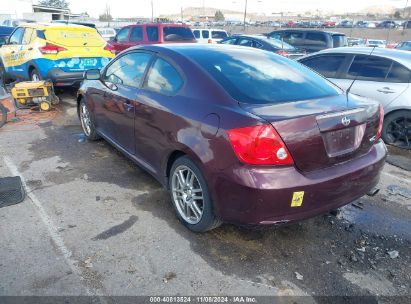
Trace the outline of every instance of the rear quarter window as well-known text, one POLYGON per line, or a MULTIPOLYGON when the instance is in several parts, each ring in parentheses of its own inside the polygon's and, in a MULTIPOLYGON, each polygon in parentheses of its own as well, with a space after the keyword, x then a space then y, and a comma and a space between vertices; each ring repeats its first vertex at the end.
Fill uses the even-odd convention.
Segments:
POLYGON ((317 46, 326 47, 327 45, 327 39, 326 34, 322 33, 307 33, 306 36, 305 40, 305 44, 309 45, 310 46, 317 46))
POLYGON ((155 91, 165 95, 169 95, 176 94, 180 89, 184 83, 183 79, 175 67, 165 60, 161 58, 157 58, 154 64, 151 68, 145 81, 144 87, 153 91, 155 91))
POLYGON ((156 26, 147 26, 146 28, 148 40, 151 41, 157 41, 159 40, 158 31, 158 27, 156 26))
POLYGON ((163 28, 163 33, 164 41, 190 41, 195 40, 195 38, 191 30, 187 27, 179 27, 167 26, 163 28))

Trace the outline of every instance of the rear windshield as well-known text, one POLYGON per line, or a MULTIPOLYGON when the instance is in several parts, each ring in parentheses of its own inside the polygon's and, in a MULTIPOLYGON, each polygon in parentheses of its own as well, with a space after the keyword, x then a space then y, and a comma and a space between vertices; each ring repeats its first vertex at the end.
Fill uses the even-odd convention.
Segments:
POLYGON ((348 46, 348 42, 346 36, 344 35, 334 35, 332 36, 333 40, 333 44, 334 48, 341 47, 343 47, 348 46))
POLYGON ((192 51, 186 50, 188 56, 211 75, 233 98, 240 102, 254 104, 268 104, 290 102, 300 100, 306 100, 338 95, 341 91, 324 78, 299 63, 281 56, 269 52, 226 47, 221 45, 210 51, 209 49, 192 51))
POLYGON ((86 46, 91 47, 104 46, 106 43, 97 31, 96 29, 86 27, 82 28, 72 28, 69 27, 65 28, 47 28, 44 32, 46 39, 53 43, 64 46, 78 47, 78 46, 82 47, 86 46))
POLYGON ((224 31, 212 31, 212 39, 223 39, 227 37, 228 37, 227 33, 224 31))
POLYGON ((190 41, 195 39, 191 29, 184 27, 174 27, 168 26, 170 27, 164 27, 163 30, 164 41, 190 41))

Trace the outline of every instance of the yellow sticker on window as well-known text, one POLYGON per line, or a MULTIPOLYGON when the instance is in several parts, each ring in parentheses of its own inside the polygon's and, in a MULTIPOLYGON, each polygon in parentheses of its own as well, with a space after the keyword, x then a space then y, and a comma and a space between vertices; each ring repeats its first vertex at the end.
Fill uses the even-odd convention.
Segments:
POLYGON ((291 204, 291 207, 301 207, 302 203, 303 203, 304 191, 300 191, 302 192, 295 192, 294 191, 292 200, 291 204))

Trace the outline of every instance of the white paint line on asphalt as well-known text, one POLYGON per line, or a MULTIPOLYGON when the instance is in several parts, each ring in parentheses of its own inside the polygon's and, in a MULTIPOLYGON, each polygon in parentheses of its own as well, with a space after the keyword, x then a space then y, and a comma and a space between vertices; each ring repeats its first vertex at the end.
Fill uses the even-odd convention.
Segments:
MULTIPOLYGON (((75 265, 76 261, 72 257, 72 253, 67 247, 64 242, 63 238, 59 235, 58 230, 53 221, 48 215, 41 202, 37 198, 31 189, 27 184, 23 175, 19 171, 9 157, 3 157, 4 162, 10 171, 12 175, 16 176, 20 176, 23 184, 26 191, 27 195, 35 207, 42 221, 47 228, 50 236, 60 252, 63 255, 66 262, 69 266, 72 272, 78 276, 81 281, 85 281, 81 274, 81 270, 75 265)), ((86 285, 84 287, 88 295, 95 295, 98 293, 94 290, 90 290, 86 285)), ((102 298, 100 298, 100 302, 105 303, 106 301, 102 298)))
POLYGON ((411 181, 408 180, 404 178, 399 177, 390 173, 384 172, 382 172, 383 175, 393 178, 408 184, 411 184, 411 181))

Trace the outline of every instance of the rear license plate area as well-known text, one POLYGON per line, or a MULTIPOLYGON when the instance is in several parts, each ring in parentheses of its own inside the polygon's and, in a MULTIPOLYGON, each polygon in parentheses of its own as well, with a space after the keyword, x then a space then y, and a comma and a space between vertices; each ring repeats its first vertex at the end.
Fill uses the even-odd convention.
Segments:
POLYGON ((326 150, 329 157, 334 157, 338 156, 355 151, 360 145, 365 131, 366 124, 362 124, 354 127, 324 132, 322 134, 323 139, 326 150))

